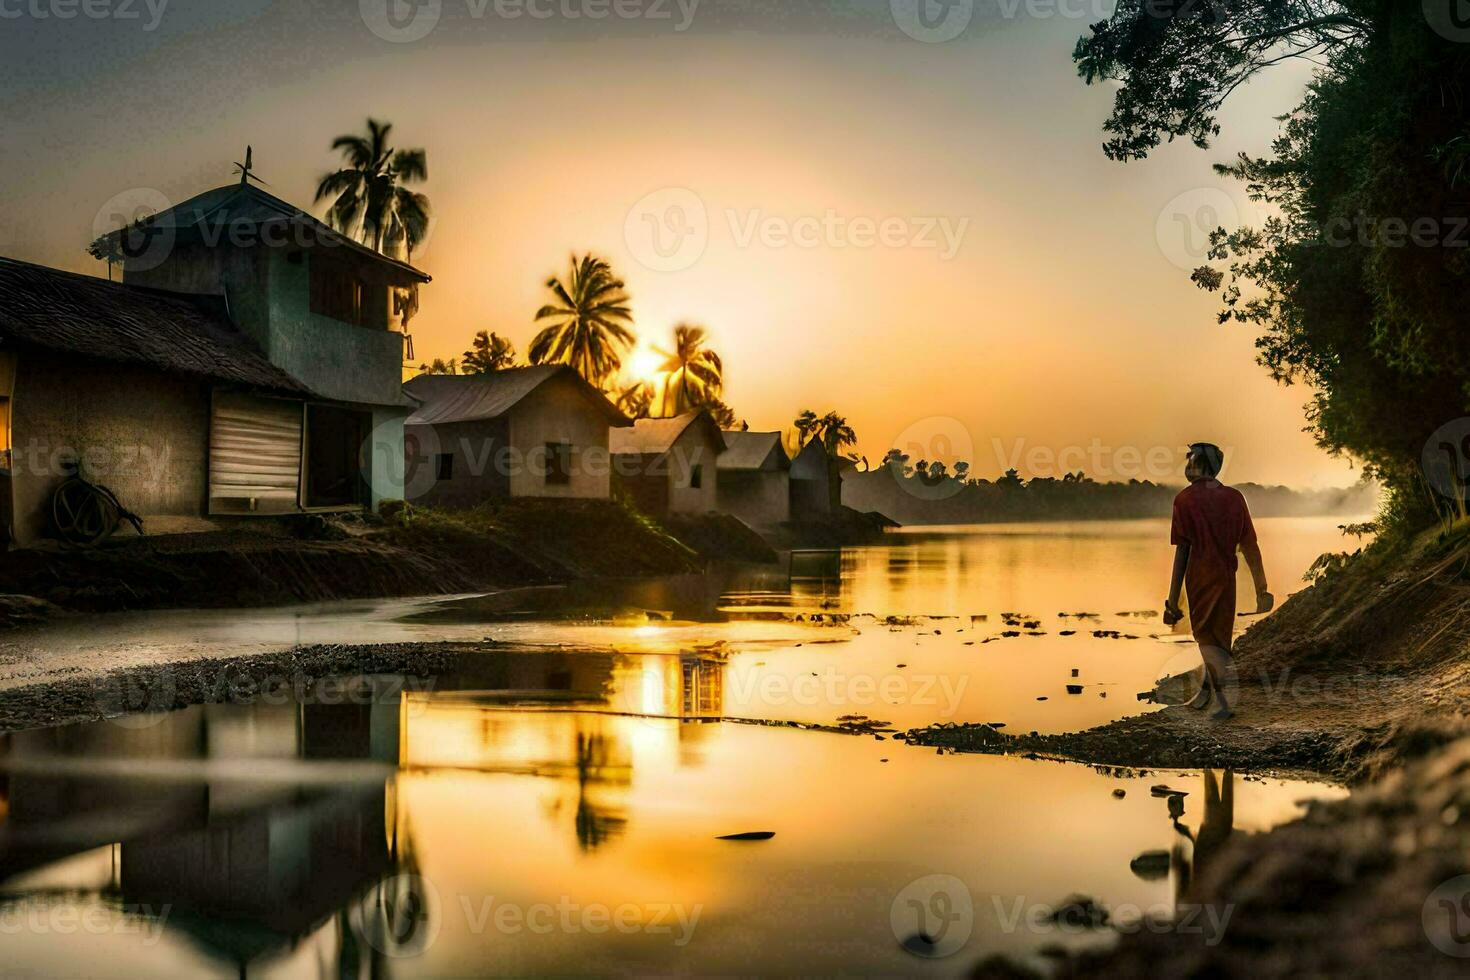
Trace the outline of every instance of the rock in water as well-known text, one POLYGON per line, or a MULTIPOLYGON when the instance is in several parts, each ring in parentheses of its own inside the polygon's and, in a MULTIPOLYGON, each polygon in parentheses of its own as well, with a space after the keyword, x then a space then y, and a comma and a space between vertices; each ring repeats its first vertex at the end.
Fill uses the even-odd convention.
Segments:
POLYGON ((747 832, 729 835, 720 836, 715 839, 729 841, 763 841, 771 839, 775 836, 775 832, 769 831, 759 831, 757 832, 747 832))

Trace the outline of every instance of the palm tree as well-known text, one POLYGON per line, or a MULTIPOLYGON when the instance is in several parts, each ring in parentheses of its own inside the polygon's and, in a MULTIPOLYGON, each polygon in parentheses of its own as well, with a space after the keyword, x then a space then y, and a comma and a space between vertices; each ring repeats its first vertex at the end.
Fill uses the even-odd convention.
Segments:
POLYGON ((722 362, 718 354, 704 346, 706 331, 702 327, 680 324, 674 330, 674 348, 672 352, 659 351, 665 358, 661 371, 663 375, 661 383, 660 414, 664 417, 673 417, 718 401, 722 390, 723 378, 722 362))
POLYGON ((799 445, 804 446, 812 434, 818 427, 819 419, 812 410, 803 410, 797 417, 793 424, 797 432, 799 445))
POLYGON ((640 381, 625 387, 618 393, 615 402, 617 408, 626 416, 636 420, 650 417, 654 395, 652 387, 649 383, 640 381))
POLYGON ((529 350, 531 364, 568 363, 588 381, 599 388, 621 367, 621 352, 633 344, 632 319, 624 283, 616 278, 605 261, 588 254, 579 260, 572 255, 569 286, 554 276, 546 284, 557 302, 543 306, 536 314, 535 320, 553 322, 535 336, 529 350))
POLYGON ((465 374, 486 374, 513 367, 516 356, 514 345, 507 339, 496 333, 492 333, 482 330, 477 333, 472 343, 472 349, 463 353, 462 367, 465 374))
POLYGON ((829 455, 835 457, 841 449, 856 444, 856 433, 844 417, 830 411, 816 422, 815 429, 822 441, 829 455))
POLYGON ((420 373, 428 375, 454 375, 459 373, 459 366, 456 359, 451 359, 447 362, 440 358, 436 358, 433 362, 420 365, 420 373))
POLYGON ((388 143, 392 125, 368 119, 368 135, 343 134, 332 141, 332 149, 340 151, 347 166, 321 177, 314 200, 332 199, 327 216, 330 227, 385 254, 401 253, 410 258, 415 247, 423 241, 428 231, 430 205, 427 196, 409 190, 401 185, 427 180, 426 152, 422 149, 397 150, 388 143))

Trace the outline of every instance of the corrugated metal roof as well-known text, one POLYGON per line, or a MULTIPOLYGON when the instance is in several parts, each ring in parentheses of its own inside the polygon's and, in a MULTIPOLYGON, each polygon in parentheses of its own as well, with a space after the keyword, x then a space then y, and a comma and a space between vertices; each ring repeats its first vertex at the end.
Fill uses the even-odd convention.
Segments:
POLYGON ((169 371, 217 379, 255 387, 300 394, 311 394, 303 384, 270 362, 257 348, 222 317, 212 314, 202 302, 181 295, 143 289, 0 257, 0 338, 10 342, 118 362, 141 364, 169 371))
POLYGON ((628 426, 632 423, 614 407, 601 392, 589 384, 574 370, 564 365, 542 365, 510 369, 479 375, 420 375, 406 383, 405 390, 410 397, 421 404, 409 418, 407 424, 444 424, 492 419, 502 415, 551 379, 560 377, 578 386, 608 418, 611 426, 628 426))
POLYGON ((713 431, 713 437, 719 451, 723 451, 725 445, 722 434, 710 415, 704 411, 697 411, 671 418, 638 420, 632 428, 622 429, 610 433, 610 451, 615 455, 659 455, 668 451, 690 425, 700 420, 713 431))
MULTIPOLYGON (((407 263, 383 254, 338 232, 309 213, 252 185, 235 184, 207 191, 143 220, 144 225, 173 231, 211 229, 217 233, 234 224, 265 225, 291 222, 306 226, 325 243, 341 246, 396 268, 421 282, 428 283, 431 277, 407 263)), ((101 237, 105 239, 118 237, 125 229, 117 229, 101 237)))
POLYGON ((723 470, 761 470, 774 451, 779 453, 778 468, 784 468, 790 464, 781 445, 781 432, 725 431, 723 435, 728 449, 718 457, 717 468, 723 470))

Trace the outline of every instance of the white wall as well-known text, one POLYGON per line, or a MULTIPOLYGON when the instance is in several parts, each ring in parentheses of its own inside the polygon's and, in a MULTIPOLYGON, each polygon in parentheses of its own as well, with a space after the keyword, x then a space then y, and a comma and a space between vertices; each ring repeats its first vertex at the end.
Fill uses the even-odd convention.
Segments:
POLYGON ((611 466, 608 454, 608 424, 604 415, 592 405, 574 382, 566 378, 552 378, 515 407, 510 416, 510 444, 518 455, 525 454, 510 470, 511 496, 607 499, 610 495, 611 466), (563 442, 572 445, 571 482, 564 484, 548 483, 544 476, 543 464, 545 444, 563 442))

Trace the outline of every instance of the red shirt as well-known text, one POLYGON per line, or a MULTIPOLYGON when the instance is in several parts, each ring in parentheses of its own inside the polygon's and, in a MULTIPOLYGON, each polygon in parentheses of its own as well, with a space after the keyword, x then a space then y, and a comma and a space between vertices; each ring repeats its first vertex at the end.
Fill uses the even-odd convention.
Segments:
POLYGON ((1221 484, 1217 479, 1196 481, 1180 492, 1174 500, 1171 536, 1171 545, 1188 544, 1190 548, 1190 572, 1207 567, 1223 568, 1233 575, 1238 567, 1237 550, 1242 543, 1256 541, 1256 535, 1246 502, 1238 490, 1221 484))

